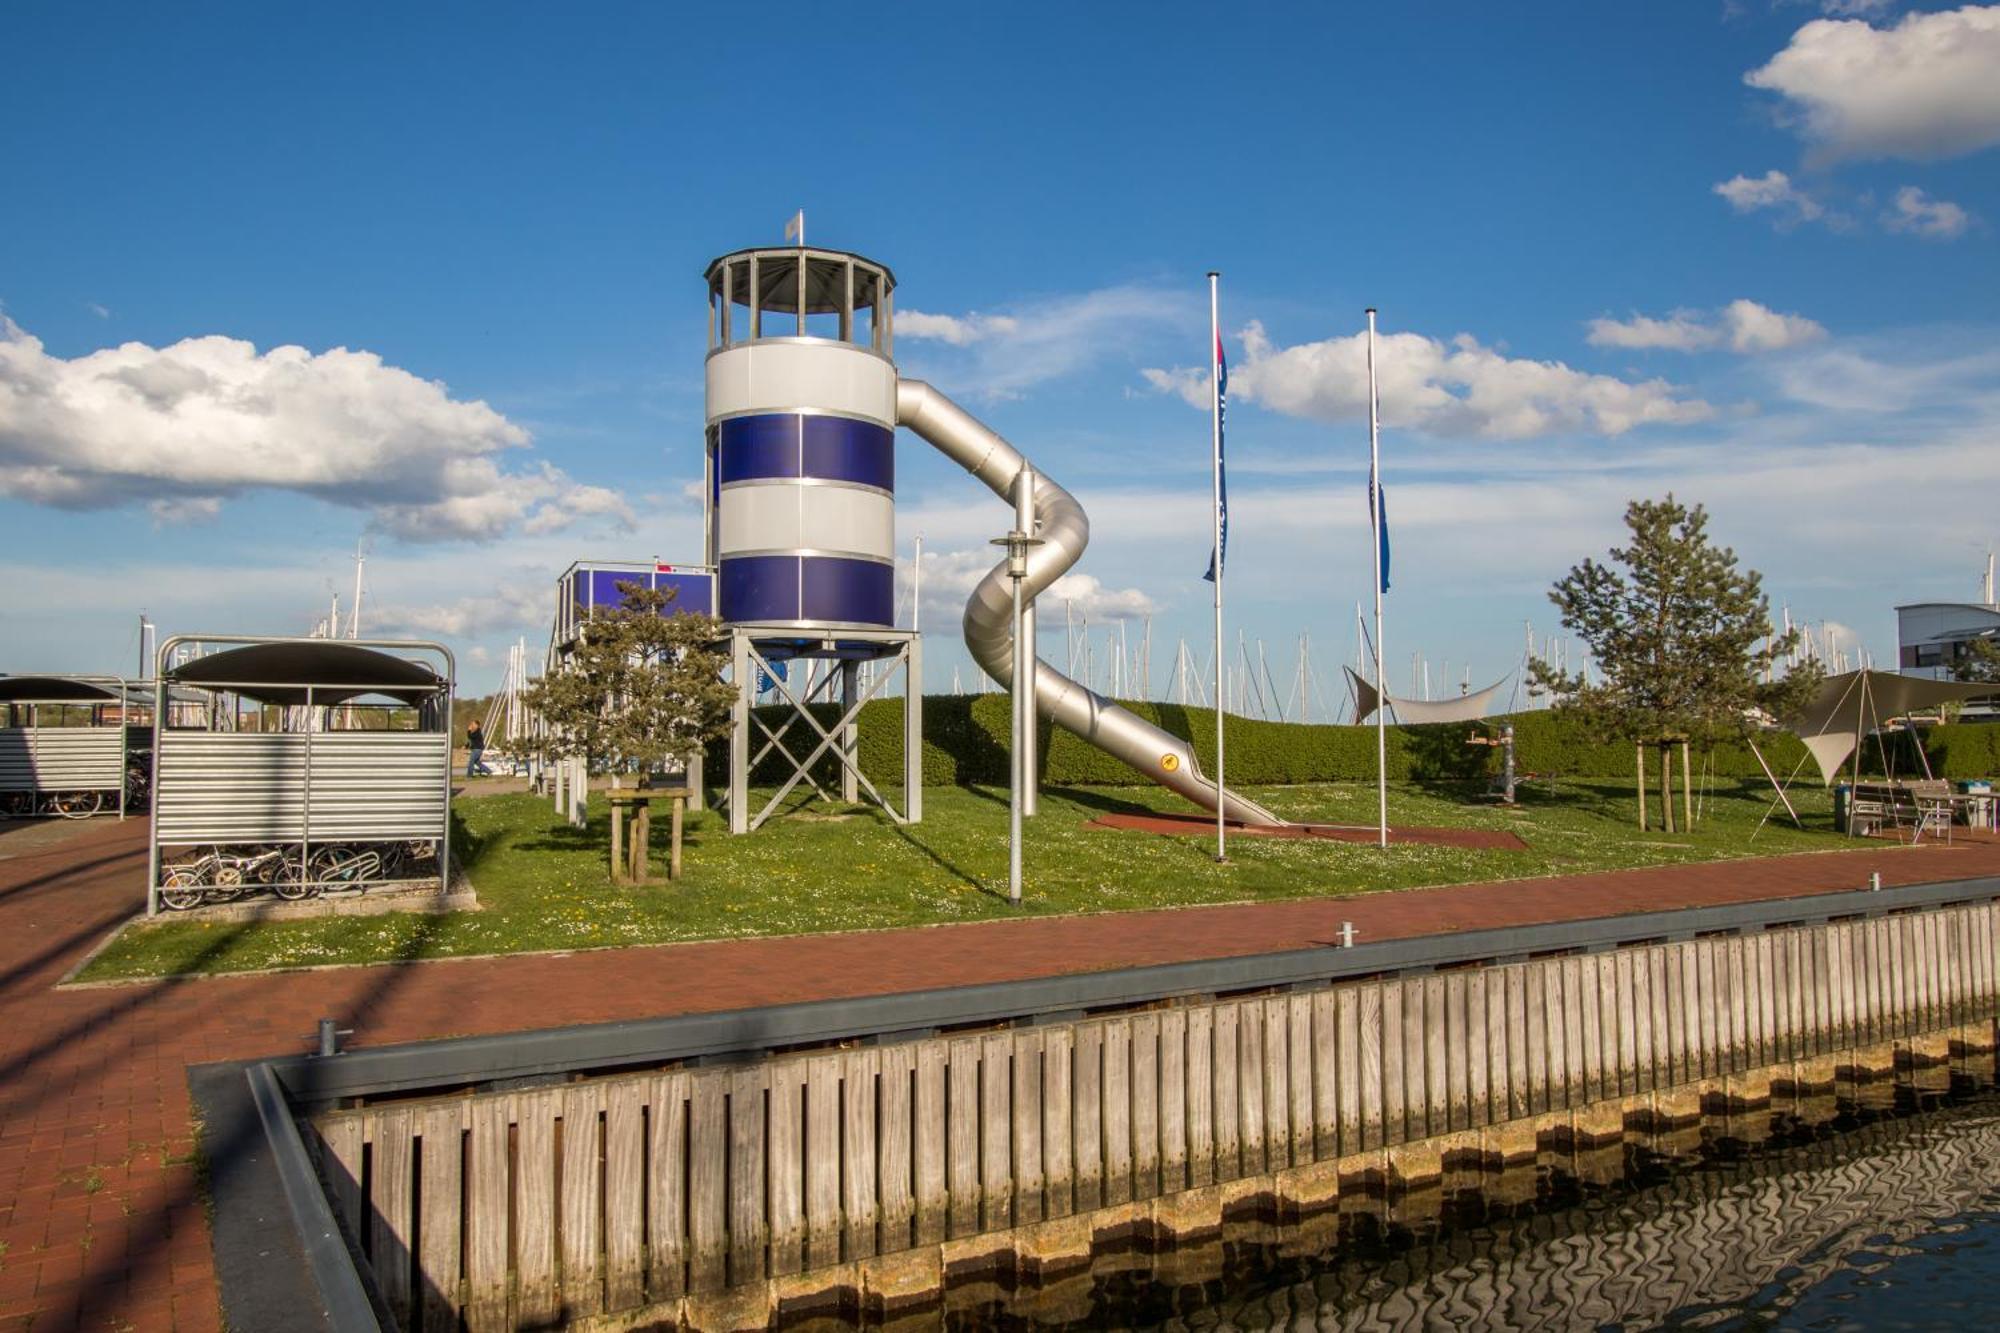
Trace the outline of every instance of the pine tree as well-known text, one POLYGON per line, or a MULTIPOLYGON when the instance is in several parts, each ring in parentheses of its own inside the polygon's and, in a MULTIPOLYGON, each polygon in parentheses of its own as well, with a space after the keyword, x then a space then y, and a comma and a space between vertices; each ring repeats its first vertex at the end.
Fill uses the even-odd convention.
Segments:
POLYGON ((1541 659, 1530 663, 1531 689, 1553 696, 1557 707, 1579 714, 1599 736, 1643 742, 1679 736, 1704 745, 1753 732, 1763 721, 1791 714, 1808 699, 1823 675, 1816 663, 1782 673, 1779 665, 1796 646, 1798 632, 1775 633, 1759 572, 1739 568, 1734 550, 1710 543, 1705 508, 1679 504, 1671 493, 1662 501, 1631 501, 1625 514, 1631 542, 1610 551, 1605 564, 1588 558, 1555 584, 1550 593, 1566 628, 1584 641, 1596 666, 1596 679, 1561 671, 1541 659))
POLYGON ((615 787, 624 773, 646 773, 667 762, 688 757, 728 733, 736 690, 720 678, 726 658, 712 646, 722 633, 721 622, 708 614, 668 612, 674 591, 650 589, 636 582, 620 581, 622 606, 593 615, 565 660, 526 691, 523 701, 545 724, 542 748, 552 756, 582 760, 611 771, 615 787))

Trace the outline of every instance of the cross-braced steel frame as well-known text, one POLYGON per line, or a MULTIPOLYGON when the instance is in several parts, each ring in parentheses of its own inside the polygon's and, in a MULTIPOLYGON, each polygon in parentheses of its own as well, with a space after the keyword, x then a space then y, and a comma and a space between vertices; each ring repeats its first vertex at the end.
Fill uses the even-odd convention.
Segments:
POLYGON ((920 636, 913 630, 845 629, 804 633, 794 629, 735 625, 727 638, 730 679, 736 690, 730 745, 729 786, 723 800, 732 834, 748 833, 762 826, 802 781, 825 800, 837 799, 812 771, 829 754, 839 766, 839 800, 852 804, 866 796, 899 824, 918 823, 922 817, 922 677, 920 636), (899 809, 862 770, 858 752, 860 711, 870 700, 884 694, 900 669, 905 684, 903 809, 899 809), (751 773, 775 754, 787 775, 770 798, 753 811, 750 794, 751 773), (830 669, 807 687, 796 688, 786 664, 804 661, 826 661, 830 669), (764 681, 777 693, 781 716, 774 720, 757 714, 756 698, 764 681), (834 704, 840 711, 830 727, 811 712, 814 703, 834 704), (876 664, 872 681, 864 688, 860 682, 863 663, 876 664), (787 739, 803 723, 803 734, 789 745, 787 739))

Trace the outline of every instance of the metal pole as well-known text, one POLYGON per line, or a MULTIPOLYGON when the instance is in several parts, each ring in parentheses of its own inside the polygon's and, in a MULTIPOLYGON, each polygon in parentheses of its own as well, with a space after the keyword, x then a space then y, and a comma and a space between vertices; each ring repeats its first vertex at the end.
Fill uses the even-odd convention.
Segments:
POLYGON ((1223 586, 1224 574, 1222 518, 1221 395, 1219 353, 1219 272, 1208 272, 1211 301, 1212 463, 1212 516, 1214 571, 1215 698, 1216 758, 1216 861, 1226 862, 1226 804, 1224 742, 1224 717, 1223 586))
POLYGON ((1018 906, 1022 895, 1022 822, 1027 790, 1032 779, 1028 739, 1033 730, 1034 649, 1025 632, 1022 591, 1027 571, 1027 555, 1033 532, 1035 475, 1031 467, 1022 466, 1014 482, 1015 525, 1008 538, 1009 573, 1011 582, 1014 637, 1011 712, 1011 744, 1009 902, 1018 906))
POLYGON ((1378 846, 1387 847, 1386 776, 1386 726, 1387 704, 1386 684, 1383 673, 1383 618, 1380 471, 1379 444, 1379 406, 1375 366, 1376 308, 1366 309, 1367 325, 1367 356, 1371 466, 1370 477, 1371 533, 1373 537, 1374 595, 1374 634, 1373 649, 1376 684, 1383 697, 1379 699, 1376 712, 1378 751, 1378 846))

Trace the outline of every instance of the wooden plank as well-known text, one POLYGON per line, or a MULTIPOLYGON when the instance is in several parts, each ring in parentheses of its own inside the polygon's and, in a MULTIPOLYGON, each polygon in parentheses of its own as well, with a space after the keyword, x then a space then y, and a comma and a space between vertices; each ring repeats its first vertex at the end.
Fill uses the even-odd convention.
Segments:
POLYGON ((806 1164, 805 1134, 807 1062, 797 1057, 773 1061, 768 1070, 766 1167, 768 1180, 768 1220, 769 1268, 772 1276, 786 1276, 802 1272, 806 1231, 805 1196, 806 1164))
POLYGON ((1656 945, 1647 947, 1643 954, 1644 964, 1649 976, 1651 1066, 1654 1086, 1665 1088, 1676 1082, 1672 1067, 1670 1027, 1670 996, 1666 968, 1666 947, 1656 945))
POLYGON ((1430 1135, 1428 1068, 1429 1049, 1428 1034, 1428 977, 1405 978, 1402 983, 1403 1001, 1404 1131, 1408 1140, 1414 1141, 1430 1135))
POLYGON ((1781 964, 1784 975, 1782 998, 1785 1015, 1786 1046, 1785 1059, 1794 1061, 1805 1057, 1807 1052, 1805 1014, 1805 983, 1801 952, 1803 941, 1802 930, 1791 928, 1782 932, 1779 942, 1781 964))
POLYGON ((904 1042, 880 1048, 878 1083, 880 1124, 878 1148, 878 1194, 880 1213, 881 1252, 894 1253, 913 1245, 914 1193, 914 1134, 912 1121, 915 1044, 904 1042))
POLYGON ((1103 1028, 1101 1021, 1079 1024, 1074 1031, 1073 1080, 1073 1144, 1074 1209, 1082 1213, 1099 1207, 1104 1203, 1102 1114, 1103 1028))
POLYGON ((1012 1034, 1000 1033, 987 1036, 981 1044, 980 1088, 981 1215, 986 1231, 1013 1226, 1012 1117, 1012 1034))
POLYGON ((1549 1065, 1547 1031, 1546 961, 1536 960, 1522 965, 1523 981, 1523 1030, 1525 1037, 1526 1072, 1529 1114, 1539 1114, 1548 1111, 1548 1073, 1549 1065))
MULTIPOLYGON (((1837 1049, 1847 1049, 1853 1045, 1851 998, 1853 985, 1853 977, 1847 945, 1849 926, 1845 923, 1835 923, 1823 928, 1828 940, 1830 971, 1831 1020, 1834 1042, 1837 1049)), ((1732 958, 1732 984, 1735 980, 1734 972, 1735 962, 1732 958)))
POLYGON ((1336 1051, 1335 1091, 1338 1107, 1339 1131, 1335 1152, 1338 1157, 1358 1153, 1363 1145, 1363 1079, 1361 1071, 1360 987, 1346 984, 1335 991, 1336 1051))
POLYGON ((605 1272, 607 1309, 615 1311, 633 1308, 645 1302, 645 1156, 646 1146, 645 1103, 648 1087, 646 1080, 625 1078, 606 1084, 604 1131, 605 1171, 605 1272))
POLYGON ((1502 969, 1505 1002, 1507 1110, 1505 1118, 1520 1119, 1530 1114, 1531 1100, 1527 1015, 1526 964, 1514 964, 1502 969))
POLYGON ((728 1212, 730 1250, 727 1268, 732 1285, 763 1279, 768 1272, 767 1239, 766 1099, 769 1065, 763 1063, 733 1070, 730 1085, 728 1212))
POLYGON ((841 1186, 843 1253, 848 1262, 875 1256, 879 1246, 879 1163, 877 1143, 879 1048, 850 1049, 842 1054, 841 1186))
POLYGON ((1237 1048, 1238 1143, 1241 1161, 1241 1173, 1246 1176, 1260 1175, 1266 1170, 1264 1149, 1263 1006, 1255 1000, 1237 1004, 1238 1039, 1237 1048))
POLYGON ((390 1107, 377 1111, 366 1133, 371 1146, 370 1197, 371 1227, 369 1261, 378 1288, 400 1326, 409 1327, 412 1304, 412 1275, 413 1199, 415 1186, 414 1117, 408 1108, 390 1107))
POLYGON ((1240 1149, 1238 1078, 1239 1006, 1233 1003, 1217 1004, 1213 1010, 1212 1084, 1214 1092, 1213 1122, 1215 1147, 1215 1181, 1236 1179, 1243 1174, 1240 1149))
POLYGON ((1309 999, 1309 1056, 1312 1086, 1312 1132, 1314 1160, 1331 1160, 1339 1155, 1339 1023, 1338 992, 1330 987, 1313 992, 1309 999))
POLYGON ((1759 1040, 1759 1062, 1768 1066, 1778 1061, 1777 1030, 1776 947, 1770 932, 1765 930, 1756 937, 1759 1040))
POLYGON ((1407 1139, 1406 1080, 1404 1068, 1407 1056, 1403 1014, 1405 994, 1401 981, 1389 980, 1380 984, 1381 1022, 1380 1050, 1383 1142, 1388 1145, 1400 1144, 1407 1139))
POLYGON ((839 1263, 842 1251, 841 1182, 843 1066, 840 1053, 815 1055, 806 1061, 804 1137, 805 1270, 839 1263))
POLYGON ((1585 961, 1581 956, 1569 956, 1562 961, 1568 1012, 1566 1027, 1569 1104, 1577 1107, 1585 1104, 1592 1098, 1587 1089, 1587 1065, 1585 1060, 1586 1030, 1584 1014, 1595 999, 1594 975, 1590 977, 1591 985, 1587 987, 1585 961))
POLYGON ((980 1042, 975 1038, 954 1039, 949 1043, 947 1173, 949 1204, 948 1236, 955 1238, 976 1234, 981 1226, 980 1128, 982 1110, 980 1096, 980 1042))
POLYGON ((691 1293, 704 1294, 722 1289, 727 1283, 727 1175, 729 1152, 728 1093, 731 1071, 724 1069, 699 1071, 689 1078, 688 1127, 688 1285, 691 1293))
POLYGON ((1290 1121, 1292 1162, 1298 1166, 1316 1159, 1313 1026, 1313 1004, 1316 997, 1311 994, 1294 994, 1288 1001, 1290 1028, 1287 1043, 1290 1065, 1287 1078, 1291 1094, 1290 1121))
POLYGON ((333 1210, 351 1244, 359 1252, 367 1242, 362 1232, 363 1120, 367 1112, 349 1111, 331 1113, 318 1122, 316 1127, 323 1145, 322 1168, 327 1176, 333 1210))
POLYGON ((1679 1073, 1680 1082, 1689 1082, 1700 1078, 1705 1049, 1701 1027, 1701 1018, 1704 1006, 1700 989, 1698 945, 1693 941, 1682 941, 1671 945, 1676 958, 1680 981, 1679 993, 1675 1000, 1679 1010, 1676 1020, 1682 1035, 1683 1061, 1679 1073))
POLYGON ((1510 1066, 1506 968, 1497 966, 1483 969, 1487 1029, 1488 1095, 1488 1123, 1500 1123, 1512 1118, 1512 1088, 1510 1066))
POLYGON ((1638 1074, 1639 1027, 1635 996, 1633 951, 1621 948, 1612 955, 1615 1011, 1618 1019, 1617 1063, 1620 1095, 1633 1095, 1639 1091, 1638 1074))
POLYGON ((1383 997, 1385 988, 1382 983, 1366 983, 1358 988, 1357 1026, 1360 1058, 1357 1082, 1360 1090, 1361 1150, 1368 1151, 1383 1147, 1385 1143, 1383 1024, 1383 997))
POLYGON ((467 1110, 470 1132, 466 1137, 466 1220, 464 1224, 466 1283, 465 1320, 470 1333, 490 1333, 514 1327, 506 1315, 508 1294, 508 1196, 512 1182, 508 1157, 508 1132, 515 1100, 501 1092, 475 1097, 467 1110))
POLYGON ((1698 1078, 1711 1078, 1719 1075, 1722 1069, 1717 1019, 1723 1000, 1716 973, 1714 939, 1701 939, 1692 942, 1697 965, 1696 969, 1701 1061, 1698 1078))
POLYGON ((950 1201, 947 1170, 947 1072, 948 1042, 936 1038, 915 1042, 914 1120, 915 1146, 915 1244, 931 1246, 947 1236, 950 1201))
POLYGON ((1488 984, 1487 969, 1464 974, 1466 984, 1465 1007, 1466 1083, 1469 1124, 1473 1128, 1482 1127, 1490 1122, 1490 1084, 1489 1021, 1487 1007, 1488 984))
POLYGON ((465 1242, 466 1291, 465 1322, 471 1333, 492 1333, 513 1327, 506 1314, 509 1294, 509 1214, 511 1178, 509 1145, 513 1098, 503 1093, 475 1097, 469 1110, 470 1128, 467 1144, 465 1242))
POLYGON ((1424 996, 1424 1068, 1427 1133, 1434 1135, 1446 1133, 1453 1129, 1452 1104, 1447 1054, 1450 1020, 1446 977, 1439 973, 1423 978, 1424 996))
MULTIPOLYGON (((1446 1127, 1454 1132, 1472 1127, 1470 1067, 1473 1045, 1470 1023, 1470 993, 1473 974, 1460 970, 1445 975, 1444 1022, 1446 1046, 1445 1073, 1446 1097, 1446 1127)), ((1483 1041, 1482 1022, 1479 1035, 1483 1041)))
POLYGON ((464 1198, 463 1190, 464 1130, 469 1108, 465 1101, 457 1099, 427 1106, 419 1112, 421 1172, 420 1211, 417 1230, 424 1327, 437 1329, 455 1328, 463 1300, 461 1258, 464 1198))
POLYGON ((1289 1036, 1290 1032, 1289 1003, 1287 997, 1270 997, 1258 1003, 1263 1036, 1260 1064, 1264 1116, 1262 1127, 1267 1171, 1286 1170, 1291 1164, 1290 1108, 1291 1104, 1289 1036))
POLYGON ((1569 1084, 1568 1045, 1569 1012, 1565 958, 1551 958, 1539 965, 1543 975, 1543 1004, 1548 1066, 1548 1098, 1550 1109, 1567 1109, 1569 1084))
POLYGON ((1134 1015, 1131 1021, 1131 1088, 1132 1189, 1135 1200, 1156 1197, 1160 1192, 1160 1026, 1157 1012, 1134 1015))
POLYGON ((1132 1138, 1131 1019, 1121 1017, 1107 1020, 1103 1026, 1103 1083, 1102 1126, 1104 1146, 1103 1180, 1105 1206, 1127 1203, 1132 1199, 1132 1138))
POLYGON ((1044 1204, 1043 1079, 1044 1031, 1028 1029, 1014 1033, 1012 1057, 1012 1105, 1010 1118, 1013 1138, 1013 1185, 1016 1225, 1040 1222, 1046 1214, 1044 1204))
POLYGON ((520 1322, 527 1324, 552 1320, 556 1313, 556 1149, 555 1124, 560 1103, 561 1089, 549 1089, 515 1095, 516 1157, 514 1205, 518 1301, 520 1322))
POLYGON ((1190 1188, 1203 1188, 1216 1180, 1216 1148, 1214 1072, 1214 1005, 1191 1006, 1187 1012, 1186 1079, 1188 1181, 1190 1188))
POLYGON ((684 1073, 674 1072, 652 1077, 648 1095, 648 1185, 647 1190, 648 1298, 656 1302, 676 1299, 687 1290, 688 1227, 685 1201, 689 1186, 688 1079, 684 1073))
POLYGON ((1814 1026, 1817 1039, 1816 1053, 1825 1054, 1836 1049, 1838 1038, 1834 999, 1830 933, 1823 927, 1811 931, 1814 951, 1815 1015, 1814 1026))
POLYGON ((1171 1194, 1188 1188, 1188 1091, 1187 1068, 1188 1014, 1184 1008, 1174 1008, 1160 1014, 1159 1143, 1161 1193, 1171 1194))
POLYGON ((1068 1216, 1073 1210, 1074 1159, 1073 1138, 1074 1088, 1073 1083, 1074 1033, 1069 1025, 1055 1025, 1045 1031, 1042 1065, 1042 1140, 1045 1212, 1050 1218, 1068 1216))
POLYGON ((601 1122, 604 1100, 603 1084, 581 1083, 564 1087, 561 1108, 561 1225, 562 1305, 570 1317, 599 1313, 603 1310, 601 1210, 603 1184, 601 1122))
POLYGON ((1919 962, 1916 948, 1914 919, 1908 915, 1891 918, 1895 931, 1895 967, 1897 972, 1899 993, 1899 1035, 1907 1037, 1917 1032, 1922 1020, 1919 999, 1919 962))
POLYGON ((1631 1012, 1634 1046, 1633 1058, 1636 1087, 1641 1092, 1650 1092, 1657 1086, 1654 1071, 1654 1036, 1652 1020, 1652 992, 1650 966, 1647 948, 1630 949, 1632 986, 1628 1001, 1631 1012))

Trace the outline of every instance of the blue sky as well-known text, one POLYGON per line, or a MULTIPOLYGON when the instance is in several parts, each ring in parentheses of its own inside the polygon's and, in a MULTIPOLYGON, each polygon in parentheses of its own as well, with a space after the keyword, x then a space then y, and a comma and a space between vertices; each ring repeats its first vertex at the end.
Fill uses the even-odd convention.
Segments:
MULTIPOLYGON (((1298 635, 1311 634, 1330 702, 1369 580, 1356 345, 1364 305, 1381 307, 1386 473, 1397 556, 1387 649, 1399 690, 1414 652, 1482 684, 1514 667, 1526 619, 1553 630, 1548 583, 1616 538, 1624 499, 1673 491, 1711 506, 1715 527, 1801 620, 1834 622, 1887 662, 1896 601, 1972 596, 1987 545, 2000 537, 2000 265, 2000 8, 1744 2, 1725 5, 1297 6, 758 7, 437 8, 423 13, 31 6, 8 21, 0 242, 0 670, 122 669, 143 608, 167 631, 303 632, 368 541, 368 628, 447 636, 474 691, 491 685, 504 643, 544 638, 553 576, 575 557, 690 559, 697 549, 704 264, 721 251, 773 241, 801 205, 814 243, 860 250, 897 270, 901 366, 963 400, 1079 496, 1093 517, 1093 546, 1066 592, 1099 632, 1152 614, 1157 687, 1179 638, 1205 635, 1207 420, 1183 392, 1206 344, 1205 270, 1219 268, 1233 381, 1231 619, 1288 677, 1298 635)), ((898 539, 925 533, 931 688, 967 668, 952 614, 1005 511, 905 434, 898 539)))

